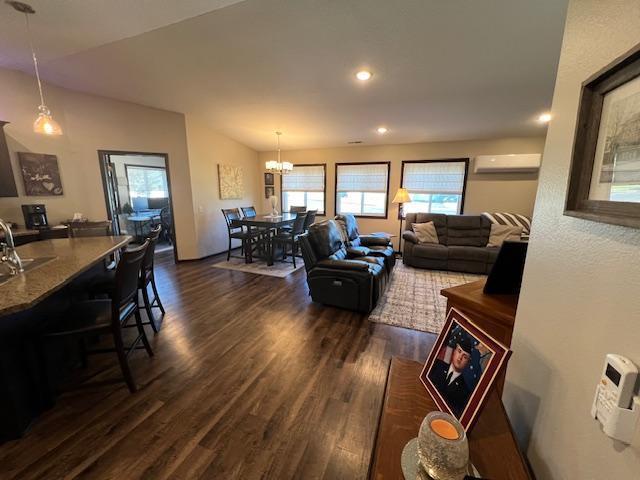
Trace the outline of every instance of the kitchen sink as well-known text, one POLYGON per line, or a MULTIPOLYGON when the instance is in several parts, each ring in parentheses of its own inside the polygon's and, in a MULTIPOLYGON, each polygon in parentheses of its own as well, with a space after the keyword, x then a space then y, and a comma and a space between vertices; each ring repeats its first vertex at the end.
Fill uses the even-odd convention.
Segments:
POLYGON ((49 262, 57 258, 56 256, 43 256, 45 257, 31 258, 21 258, 24 272, 20 273, 16 275, 11 275, 9 267, 0 263, 0 285, 1 285, 15 278, 19 277, 23 274, 36 269, 49 262))

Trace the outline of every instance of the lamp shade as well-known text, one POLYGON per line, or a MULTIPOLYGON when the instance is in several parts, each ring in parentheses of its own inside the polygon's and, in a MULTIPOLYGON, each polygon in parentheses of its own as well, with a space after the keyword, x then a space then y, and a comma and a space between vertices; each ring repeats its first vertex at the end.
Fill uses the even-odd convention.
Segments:
POLYGON ((412 201, 410 196, 406 188, 405 188, 400 187, 397 191, 392 201, 392 203, 408 203, 412 201))

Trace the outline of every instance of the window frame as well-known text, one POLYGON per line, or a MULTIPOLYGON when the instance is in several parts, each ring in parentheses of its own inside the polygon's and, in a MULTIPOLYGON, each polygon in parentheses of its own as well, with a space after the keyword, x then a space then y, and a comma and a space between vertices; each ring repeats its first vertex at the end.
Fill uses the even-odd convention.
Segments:
MULTIPOLYGON (((293 168, 298 167, 323 167, 323 189, 323 208, 322 212, 318 211, 317 214, 319 216, 326 216, 327 212, 326 204, 327 202, 327 192, 326 194, 327 186, 326 163, 316 163, 312 164, 293 164, 293 168)), ((280 191, 280 203, 281 209, 284 205, 283 198, 283 186, 282 175, 279 175, 280 179, 279 187, 280 191)))
MULTIPOLYGON (((447 159, 414 160, 402 160, 401 171, 400 187, 403 187, 405 164, 426 163, 464 163, 465 167, 464 172, 463 186, 461 194, 460 207, 459 215, 463 215, 464 213, 466 194, 469 170, 470 158, 451 158, 447 159)), ((399 204, 398 213, 398 219, 403 220, 406 215, 403 216, 403 204, 399 204)))
POLYGON ((334 216, 340 215, 337 210, 338 202, 338 193, 337 189, 338 173, 338 166, 363 165, 387 165, 387 173, 386 196, 384 216, 378 215, 354 215, 354 217, 359 218, 382 219, 388 219, 389 199, 389 195, 391 167, 391 161, 366 162, 345 162, 335 163, 334 172, 335 176, 334 183, 334 192, 335 196, 334 201, 334 216))

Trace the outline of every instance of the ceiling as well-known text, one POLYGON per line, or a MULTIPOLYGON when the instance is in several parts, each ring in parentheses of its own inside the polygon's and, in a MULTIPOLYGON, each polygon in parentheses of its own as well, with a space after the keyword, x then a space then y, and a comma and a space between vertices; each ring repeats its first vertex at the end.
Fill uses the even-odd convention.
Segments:
MULTIPOLYGON (((537 115, 550 108, 563 31, 566 0, 295 0, 195 1, 68 0, 55 2, 43 0, 31 2, 38 12, 32 22, 45 80, 67 88, 199 116, 216 130, 260 151, 274 149, 276 129, 283 131, 283 149, 339 146, 358 139, 367 144, 409 143, 544 134, 544 127, 535 122, 537 115), (362 67, 375 73, 368 83, 357 82, 353 74, 362 67), (375 131, 382 124, 390 129, 383 137, 375 131)), ((6 5, 0 5, 0 65, 30 72, 22 18, 6 5)))

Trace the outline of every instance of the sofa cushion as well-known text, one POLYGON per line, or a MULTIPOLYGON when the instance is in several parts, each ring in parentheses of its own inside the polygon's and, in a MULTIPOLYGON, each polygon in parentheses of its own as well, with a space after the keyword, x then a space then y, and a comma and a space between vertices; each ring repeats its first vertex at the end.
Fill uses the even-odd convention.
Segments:
POLYGON ((346 236, 348 241, 352 241, 356 240, 359 236, 357 221, 354 215, 350 214, 346 214, 344 215, 339 215, 335 217, 335 220, 340 223, 346 236))
POLYGON ((487 247, 454 246, 450 246, 449 249, 449 260, 455 260, 477 262, 486 263, 489 255, 487 247))
POLYGON ((438 236, 439 243, 446 246, 447 230, 447 215, 443 214, 419 213, 407 213, 405 219, 408 226, 414 223, 422 223, 433 222, 438 236))
POLYGON ((505 240, 520 240, 523 232, 523 227, 517 226, 502 225, 496 224, 491 225, 490 235, 487 246, 490 247, 501 247, 505 240))
POLYGON ((414 223, 411 225, 414 232, 420 244, 439 244, 437 232, 433 221, 420 224, 414 223))
POLYGON ((451 215, 447 217, 447 236, 446 245, 451 246, 465 246, 484 247, 487 245, 491 224, 486 217, 480 216, 451 215))
POLYGON ((417 244, 413 246, 413 256, 423 258, 441 260, 448 260, 449 249, 443 245, 427 244, 417 244))

